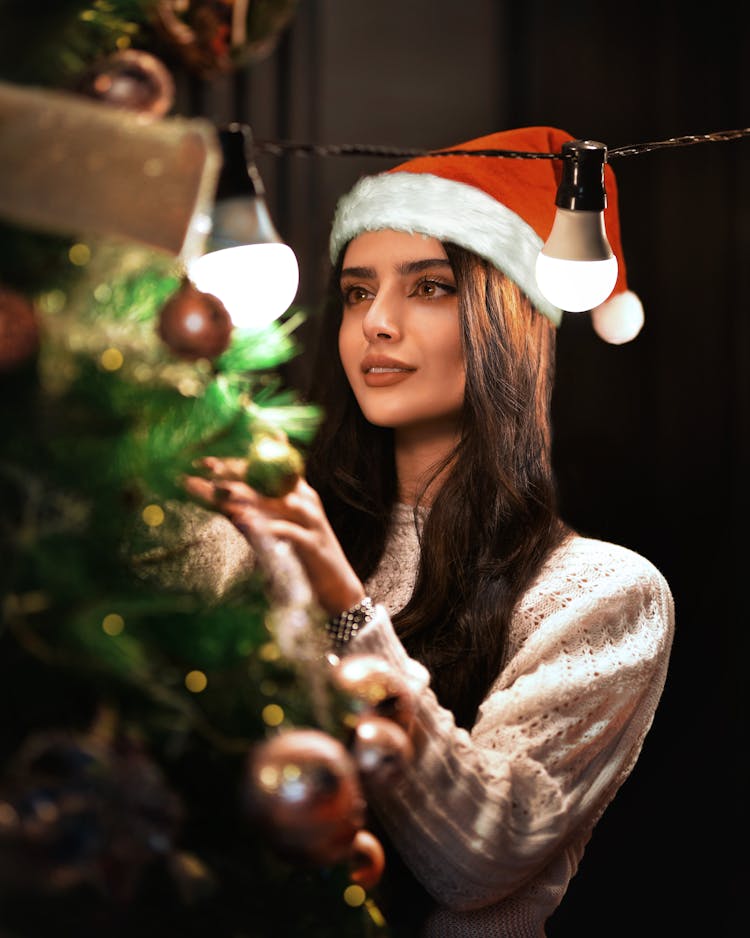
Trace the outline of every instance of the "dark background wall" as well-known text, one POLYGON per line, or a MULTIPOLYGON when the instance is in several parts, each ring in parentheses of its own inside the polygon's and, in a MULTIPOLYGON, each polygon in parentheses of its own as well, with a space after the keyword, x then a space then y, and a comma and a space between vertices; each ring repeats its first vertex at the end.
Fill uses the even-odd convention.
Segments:
MULTIPOLYGON (((646 325, 634 343, 614 348, 595 337, 587 314, 567 315, 560 329, 555 442, 563 514, 581 532, 628 545, 656 562, 672 584, 677 610, 677 634, 666 691, 640 761, 595 832, 579 873, 548 932, 556 936, 733 935, 744 932, 748 870, 747 779, 748 560, 750 397, 750 139, 665 148, 615 161, 629 281, 645 303, 646 325)), ((439 147, 516 125, 549 124, 614 147, 748 126, 750 113, 748 16, 745 5, 721 0, 689 10, 683 3, 495 2, 488 0, 302 0, 296 18, 273 55, 239 76, 182 90, 191 107, 220 121, 247 120, 258 139, 280 138, 322 143, 371 143, 422 148, 439 147)), ((327 229, 336 199, 360 174, 386 168, 395 162, 367 157, 260 156, 259 161, 277 226, 301 258, 302 278, 298 302, 314 310, 323 281, 327 229)), ((306 373, 304 354, 289 374, 293 382, 306 373)))

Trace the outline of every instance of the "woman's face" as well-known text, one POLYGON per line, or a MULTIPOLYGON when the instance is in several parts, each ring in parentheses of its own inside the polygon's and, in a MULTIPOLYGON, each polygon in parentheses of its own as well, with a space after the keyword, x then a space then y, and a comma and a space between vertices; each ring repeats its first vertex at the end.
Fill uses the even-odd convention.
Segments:
POLYGON ((460 333, 455 278, 442 243, 421 235, 385 230, 365 233, 352 240, 345 252, 340 283, 343 307, 339 336, 339 351, 344 370, 365 418, 374 424, 399 430, 455 431, 464 400, 465 372, 460 333))

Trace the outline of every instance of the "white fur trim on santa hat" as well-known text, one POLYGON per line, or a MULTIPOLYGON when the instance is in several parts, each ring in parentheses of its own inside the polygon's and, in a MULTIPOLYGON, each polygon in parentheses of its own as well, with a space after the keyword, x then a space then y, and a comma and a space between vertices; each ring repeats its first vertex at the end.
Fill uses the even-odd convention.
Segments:
POLYGON ((644 323, 644 312, 642 304, 639 298, 634 292, 627 290, 611 297, 591 311, 593 328, 600 337, 611 344, 623 344, 629 342, 637 336, 644 323))
POLYGON ((366 231, 389 229, 422 234, 459 245, 485 258, 521 287, 536 308, 558 326, 563 313, 541 294, 536 281, 535 264, 543 242, 533 229, 517 214, 485 192, 467 184, 425 173, 395 172, 362 178, 338 203, 330 237, 330 254, 332 263, 336 262, 340 252, 351 239, 366 231))

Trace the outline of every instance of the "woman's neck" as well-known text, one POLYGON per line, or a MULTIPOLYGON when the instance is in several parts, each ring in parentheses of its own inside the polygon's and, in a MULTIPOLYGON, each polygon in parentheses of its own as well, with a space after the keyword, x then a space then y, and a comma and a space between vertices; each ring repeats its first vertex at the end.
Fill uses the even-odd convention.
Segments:
POLYGON ((416 504, 417 497, 421 496, 421 503, 428 505, 432 503, 447 469, 443 469, 423 492, 425 483, 456 446, 460 434, 455 426, 438 428, 412 427, 396 429, 394 439, 396 472, 398 481, 398 497, 400 502, 410 505, 416 504))

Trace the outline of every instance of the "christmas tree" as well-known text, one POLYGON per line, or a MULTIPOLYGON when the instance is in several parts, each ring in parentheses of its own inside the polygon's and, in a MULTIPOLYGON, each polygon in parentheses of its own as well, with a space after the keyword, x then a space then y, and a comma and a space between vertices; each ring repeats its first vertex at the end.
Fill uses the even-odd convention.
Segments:
POLYGON ((281 319, 258 328, 238 328, 215 297, 198 292, 186 278, 182 254, 193 236, 189 216, 214 193, 220 162, 215 132, 202 120, 170 117, 174 75, 184 68, 205 75, 252 65, 254 55, 267 54, 293 14, 295 3, 159 2, 152 0, 66 0, 32 5, 0 2, 0 373, 4 438, 0 458, 2 621, 0 636, 0 932, 5 938, 49 935, 238 936, 387 934, 376 904, 378 844, 367 834, 356 760, 348 753, 357 682, 333 690, 326 666, 302 669, 286 652, 300 615, 305 629, 316 614, 302 583, 273 596, 245 541, 226 519, 190 501, 179 481, 206 455, 249 456, 268 482, 283 480, 315 432, 320 415, 283 384, 278 369, 300 351, 294 333, 305 312, 293 306, 281 319), (268 745, 279 742, 296 751, 298 801, 259 781, 296 763, 268 745), (316 812, 334 807, 343 848, 328 848, 316 812))

